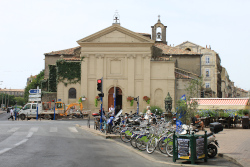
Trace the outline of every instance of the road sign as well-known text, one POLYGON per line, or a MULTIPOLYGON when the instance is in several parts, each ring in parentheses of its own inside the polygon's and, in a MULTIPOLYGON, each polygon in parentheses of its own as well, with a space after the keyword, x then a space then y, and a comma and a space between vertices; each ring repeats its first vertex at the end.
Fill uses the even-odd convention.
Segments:
POLYGON ((30 89, 29 92, 31 94, 37 94, 41 93, 41 89, 30 89))
POLYGON ((29 98, 29 101, 41 101, 41 98, 29 98))
POLYGON ((33 94, 28 96, 30 97, 28 98, 37 98, 41 97, 41 94, 33 94))

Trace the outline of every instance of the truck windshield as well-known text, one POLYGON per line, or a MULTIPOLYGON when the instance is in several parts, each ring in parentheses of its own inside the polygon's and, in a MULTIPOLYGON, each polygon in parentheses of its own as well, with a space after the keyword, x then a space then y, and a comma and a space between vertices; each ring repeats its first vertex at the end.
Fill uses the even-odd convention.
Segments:
POLYGON ((62 108, 62 106, 63 108, 62 103, 56 103, 56 108, 62 108))

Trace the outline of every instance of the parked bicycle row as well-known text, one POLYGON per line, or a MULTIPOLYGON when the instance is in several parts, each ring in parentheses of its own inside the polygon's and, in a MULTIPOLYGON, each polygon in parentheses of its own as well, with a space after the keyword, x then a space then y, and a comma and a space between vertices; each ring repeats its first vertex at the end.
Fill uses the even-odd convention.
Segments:
MULTIPOLYGON (((95 113, 91 114, 95 117, 94 128, 106 134, 110 133, 111 134, 119 134, 122 141, 126 143, 130 143, 132 147, 136 148, 142 151, 147 151, 147 153, 151 154, 158 148, 163 154, 167 154, 169 156, 173 156, 173 137, 174 131, 178 135, 189 134, 192 132, 196 133, 198 131, 197 127, 193 126, 188 126, 184 124, 176 129, 173 125, 171 121, 168 122, 164 120, 164 118, 152 114, 145 118, 145 115, 139 115, 135 113, 133 114, 128 114, 122 115, 122 110, 115 116, 110 113, 100 116, 100 113, 95 113), (102 123, 100 123, 100 119, 102 119, 102 123)), ((207 134, 207 141, 208 157, 211 158, 217 155, 217 151, 218 143, 213 132, 207 134)), ((218 128, 216 123, 215 125, 217 129, 218 128)), ((212 130, 214 132, 214 126, 212 130)))

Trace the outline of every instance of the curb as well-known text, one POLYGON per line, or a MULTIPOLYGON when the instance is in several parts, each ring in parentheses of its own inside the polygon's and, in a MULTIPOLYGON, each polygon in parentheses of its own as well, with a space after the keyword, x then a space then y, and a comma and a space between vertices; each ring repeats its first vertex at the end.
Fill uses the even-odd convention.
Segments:
MULTIPOLYGON (((123 147, 124 147, 129 150, 132 151, 137 154, 144 158, 153 162, 169 165, 180 166, 187 166, 191 167, 195 166, 210 167, 216 166, 217 167, 224 167, 226 166, 210 165, 205 165, 189 164, 178 164, 173 162, 171 163, 172 162, 159 161, 146 154, 143 153, 137 150, 122 143, 120 143, 114 140, 110 140, 108 141, 113 142, 123 147)), ((96 135, 104 137, 106 139, 115 139, 112 137, 116 137, 118 136, 119 139, 120 137, 119 135, 106 135, 97 130, 92 129, 91 131, 91 129, 84 126, 83 126, 76 124, 76 126, 82 129, 92 133, 96 135)))
POLYGON ((227 160, 237 164, 238 165, 242 167, 245 167, 241 164, 235 159, 222 153, 218 153, 218 156, 223 158, 227 160))

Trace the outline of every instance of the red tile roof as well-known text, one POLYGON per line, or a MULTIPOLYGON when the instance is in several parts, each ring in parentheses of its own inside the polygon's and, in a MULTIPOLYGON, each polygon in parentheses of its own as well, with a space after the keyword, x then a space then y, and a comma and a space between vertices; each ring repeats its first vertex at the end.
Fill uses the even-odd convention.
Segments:
POLYGON ((174 54, 172 55, 177 54, 177 55, 181 54, 194 55, 199 55, 199 53, 191 51, 181 49, 174 47, 168 46, 167 44, 159 43, 155 43, 154 46, 161 49, 163 54, 174 54))
POLYGON ((45 55, 73 55, 75 50, 81 47, 79 46, 76 47, 63 50, 48 52, 50 53, 45 53, 45 55))
POLYGON ((178 79, 191 79, 191 77, 180 73, 175 71, 175 78, 178 79))
POLYGON ((69 61, 80 61, 82 59, 80 58, 73 57, 71 58, 63 58, 64 60, 69 61))

